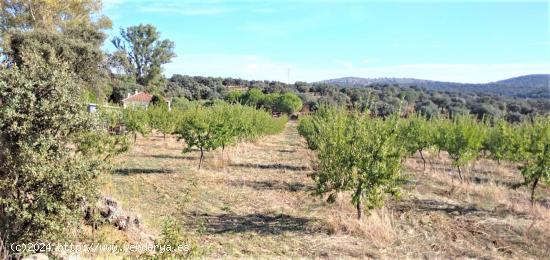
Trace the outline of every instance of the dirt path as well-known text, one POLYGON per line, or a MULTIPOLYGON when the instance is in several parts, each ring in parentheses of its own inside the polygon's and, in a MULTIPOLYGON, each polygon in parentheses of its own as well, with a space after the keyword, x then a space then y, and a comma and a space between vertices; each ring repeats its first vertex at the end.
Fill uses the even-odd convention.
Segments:
POLYGON ((328 204, 318 197, 312 196, 314 184, 308 174, 313 173, 311 163, 313 156, 297 133, 295 123, 291 121, 283 133, 263 138, 254 143, 240 144, 225 151, 208 152, 203 169, 197 170, 198 152, 181 155, 183 144, 170 137, 165 143, 160 135, 140 139, 131 153, 119 159, 117 169, 105 185, 105 193, 111 194, 123 202, 124 206, 140 214, 146 226, 157 234, 165 218, 175 219, 200 248, 202 256, 213 257, 229 256, 300 257, 389 257, 406 256, 414 258, 482 257, 542 257, 548 248, 550 210, 540 207, 536 216, 526 212, 524 191, 514 191, 494 183, 505 177, 514 181, 515 175, 507 169, 486 173, 492 166, 479 167, 488 183, 459 184, 454 180, 445 166, 449 162, 432 157, 436 168, 423 174, 417 158, 407 161, 406 170, 410 177, 401 200, 388 202, 385 208, 373 211, 361 221, 355 220, 355 212, 344 193, 335 204, 328 204), (529 236, 525 232, 532 223, 529 236))

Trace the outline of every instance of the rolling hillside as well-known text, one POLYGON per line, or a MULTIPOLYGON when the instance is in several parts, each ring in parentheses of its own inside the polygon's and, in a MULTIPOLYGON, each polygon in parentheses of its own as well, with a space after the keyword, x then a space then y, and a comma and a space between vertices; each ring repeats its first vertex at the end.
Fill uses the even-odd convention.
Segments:
POLYGON ((362 87, 370 85, 394 85, 409 86, 414 85, 431 90, 450 91, 455 91, 480 92, 520 98, 550 98, 550 74, 532 74, 489 83, 471 84, 426 80, 410 78, 370 78, 348 77, 326 80, 317 83, 324 83, 337 85, 343 87, 362 87))

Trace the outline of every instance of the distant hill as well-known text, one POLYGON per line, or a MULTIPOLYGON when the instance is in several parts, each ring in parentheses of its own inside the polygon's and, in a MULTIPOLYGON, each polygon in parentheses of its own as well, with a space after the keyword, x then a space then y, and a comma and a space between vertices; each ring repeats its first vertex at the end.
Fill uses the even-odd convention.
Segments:
POLYGON ((550 99, 550 74, 532 74, 489 83, 483 83, 475 84, 437 81, 408 78, 371 78, 347 77, 335 79, 325 80, 317 83, 324 83, 336 85, 342 87, 363 87, 371 85, 385 85, 416 86, 425 88, 430 90, 449 91, 462 91, 494 94, 522 98, 545 98, 550 99))

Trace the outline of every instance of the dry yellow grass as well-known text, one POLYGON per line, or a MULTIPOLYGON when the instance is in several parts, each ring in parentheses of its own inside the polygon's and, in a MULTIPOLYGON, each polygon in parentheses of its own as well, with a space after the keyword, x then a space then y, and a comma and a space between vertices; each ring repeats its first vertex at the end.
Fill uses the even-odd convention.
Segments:
MULTIPOLYGON (((169 137, 165 143, 160 135, 139 139, 137 144, 130 153, 117 159, 117 166, 113 174, 106 179, 103 192, 120 200, 124 208, 139 214, 148 233, 158 235, 163 220, 168 217, 176 219, 188 234, 194 237, 204 250, 204 257, 287 257, 428 258, 543 258, 550 256, 550 211, 548 203, 531 207, 526 188, 511 189, 511 185, 522 182, 516 168, 510 165, 499 166, 489 161, 481 160, 466 174, 470 183, 460 183, 445 154, 428 156, 432 163, 425 172, 418 157, 407 159, 404 170, 409 177, 401 199, 389 201, 384 208, 371 211, 363 220, 357 220, 349 197, 342 193, 335 204, 327 204, 323 198, 311 196, 315 184, 307 175, 312 173, 313 153, 309 151, 296 131, 294 122, 290 122, 284 133, 265 137, 254 143, 239 144, 226 150, 222 155, 221 150, 207 153, 203 169, 197 170, 198 152, 181 155, 184 144, 169 137)), ((549 196, 547 189, 541 195, 549 196)))

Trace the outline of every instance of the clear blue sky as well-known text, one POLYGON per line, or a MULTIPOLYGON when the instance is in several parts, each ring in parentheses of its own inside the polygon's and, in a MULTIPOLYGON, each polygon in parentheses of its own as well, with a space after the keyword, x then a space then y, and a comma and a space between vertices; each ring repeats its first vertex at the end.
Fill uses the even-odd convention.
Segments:
POLYGON ((487 82, 530 73, 550 73, 550 9, 548 1, 529 2, 493 1, 337 1, 220 1, 142 1, 109 0, 104 2, 104 11, 113 21, 112 35, 118 34, 119 28, 144 23, 154 24, 164 37, 175 41, 177 58, 163 68, 167 76, 174 74, 232 77, 286 81, 290 69, 290 81, 313 81, 346 76, 369 77, 405 77, 464 82, 487 82))

